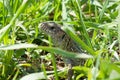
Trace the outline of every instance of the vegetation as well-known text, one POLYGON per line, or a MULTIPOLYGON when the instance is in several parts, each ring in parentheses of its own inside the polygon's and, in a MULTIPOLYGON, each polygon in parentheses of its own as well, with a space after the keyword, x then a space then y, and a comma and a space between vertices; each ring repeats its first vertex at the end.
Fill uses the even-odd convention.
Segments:
POLYGON ((64 63, 61 56, 76 58, 89 58, 86 62, 84 66, 77 66, 73 67, 74 73, 76 76, 75 80, 79 80, 81 78, 86 78, 89 80, 120 80, 120 67, 119 56, 120 52, 119 48, 120 42, 120 6, 120 0, 0 0, 0 80, 23 80, 48 79, 63 80, 67 78, 67 67, 64 63), (59 24, 63 25, 63 30, 72 38, 73 38, 76 43, 85 51, 90 55, 77 55, 71 52, 68 52, 58 48, 52 47, 51 39, 40 31, 38 27, 40 23, 46 21, 53 21, 59 24))

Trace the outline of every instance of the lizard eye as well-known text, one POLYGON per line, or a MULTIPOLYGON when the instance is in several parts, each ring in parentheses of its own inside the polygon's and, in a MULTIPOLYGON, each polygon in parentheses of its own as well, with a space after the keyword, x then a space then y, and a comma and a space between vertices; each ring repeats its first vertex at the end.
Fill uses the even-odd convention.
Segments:
POLYGON ((49 28, 53 30, 55 27, 53 26, 49 28))

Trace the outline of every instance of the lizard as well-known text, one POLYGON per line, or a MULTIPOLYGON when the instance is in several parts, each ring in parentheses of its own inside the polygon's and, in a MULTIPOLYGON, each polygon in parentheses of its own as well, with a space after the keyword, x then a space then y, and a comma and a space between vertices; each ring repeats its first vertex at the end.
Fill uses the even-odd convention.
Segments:
MULTIPOLYGON (((54 22, 45 22, 41 23, 39 27, 42 31, 44 33, 50 36, 52 40, 54 46, 57 47, 58 47, 64 50, 72 52, 80 53, 84 52, 82 50, 75 42, 65 31, 61 29, 61 26, 54 22)), ((85 62, 86 61, 82 59, 78 60, 70 58, 65 58, 66 60, 66 64, 70 64, 69 68, 70 66, 70 69, 68 71, 68 80, 71 80, 72 78, 73 72, 72 67, 78 65, 83 65, 85 62)))

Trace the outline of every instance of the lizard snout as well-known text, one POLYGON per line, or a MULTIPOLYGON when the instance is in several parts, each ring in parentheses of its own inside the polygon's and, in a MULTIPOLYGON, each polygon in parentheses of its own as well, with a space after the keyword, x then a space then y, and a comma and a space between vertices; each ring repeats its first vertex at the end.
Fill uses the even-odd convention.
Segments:
POLYGON ((41 22, 43 23, 40 23, 38 28, 42 30, 45 30, 47 25, 47 23, 45 22, 41 22))
POLYGON ((47 23, 43 22, 39 24, 39 28, 44 27, 45 27, 46 24, 47 23))

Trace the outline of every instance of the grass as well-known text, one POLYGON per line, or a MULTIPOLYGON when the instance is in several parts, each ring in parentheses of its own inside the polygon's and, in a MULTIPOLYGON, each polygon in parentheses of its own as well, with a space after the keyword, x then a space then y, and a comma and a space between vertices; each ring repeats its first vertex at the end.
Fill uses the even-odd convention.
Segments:
POLYGON ((119 64, 120 64, 119 57, 120 49, 119 51, 120 37, 120 23, 119 25, 120 19, 120 8, 119 10, 120 0, 87 0, 89 1, 83 0, 46 0, 0 0, 0 80, 26 80, 31 77, 33 80, 38 79, 48 79, 51 77, 56 79, 54 80, 67 79, 67 68, 59 56, 63 56, 73 58, 90 58, 86 62, 84 66, 77 66, 73 67, 74 71, 74 74, 77 74, 76 79, 77 80, 80 78, 86 78, 89 80, 119 80, 120 71, 119 64), (63 25, 63 29, 81 48, 90 55, 77 54, 79 55, 58 48, 52 47, 51 41, 49 37, 45 35, 40 31, 38 27, 40 23, 46 21, 53 21, 62 25, 63 25))

